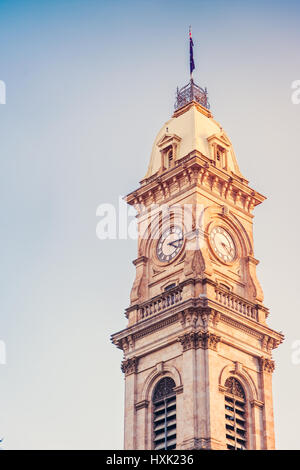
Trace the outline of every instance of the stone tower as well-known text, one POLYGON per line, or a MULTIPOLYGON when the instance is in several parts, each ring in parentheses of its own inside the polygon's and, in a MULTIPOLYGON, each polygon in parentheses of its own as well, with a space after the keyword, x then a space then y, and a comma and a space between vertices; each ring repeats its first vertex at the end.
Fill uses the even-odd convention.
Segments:
POLYGON ((257 261, 253 251, 252 210, 266 198, 251 188, 239 169, 231 142, 221 126, 214 120, 209 108, 206 90, 199 87, 192 80, 178 92, 173 116, 160 130, 154 142, 148 170, 138 189, 126 196, 127 203, 136 208, 139 231, 138 256, 133 262, 136 268, 136 275, 131 292, 131 302, 126 311, 129 326, 112 336, 113 343, 125 352, 122 367, 125 377, 125 449, 273 449, 275 445, 272 394, 272 374, 274 367, 271 351, 283 341, 283 336, 267 326, 268 309, 263 305, 263 292, 256 276, 257 261))

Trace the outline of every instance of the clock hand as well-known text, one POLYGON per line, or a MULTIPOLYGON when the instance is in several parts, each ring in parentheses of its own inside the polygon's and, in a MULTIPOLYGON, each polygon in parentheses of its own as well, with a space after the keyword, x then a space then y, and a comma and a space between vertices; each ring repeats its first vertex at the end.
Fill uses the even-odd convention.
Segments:
POLYGON ((226 250, 230 255, 232 250, 230 247, 230 250, 224 242, 221 243, 222 245, 226 250))
POLYGON ((178 239, 168 243, 168 245, 170 245, 174 247, 175 248, 179 247, 178 246, 177 242, 178 244, 178 242, 183 240, 183 238, 179 238, 181 239, 178 239), (176 243, 176 245, 173 244, 176 243))

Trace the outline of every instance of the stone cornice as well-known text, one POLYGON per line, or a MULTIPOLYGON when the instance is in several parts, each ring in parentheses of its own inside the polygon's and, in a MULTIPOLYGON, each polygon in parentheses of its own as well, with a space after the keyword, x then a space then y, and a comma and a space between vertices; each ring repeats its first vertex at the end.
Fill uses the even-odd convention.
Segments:
POLYGON ((264 336, 266 335, 269 337, 274 339, 274 348, 281 344, 284 338, 282 334, 277 332, 262 324, 255 321, 255 325, 251 324, 251 320, 245 318, 245 322, 241 321, 237 314, 229 315, 227 313, 222 312, 220 320, 225 323, 229 324, 234 327, 243 331, 263 341, 264 336))
POLYGON ((119 332, 112 335, 111 339, 114 344, 125 352, 134 350, 135 341, 143 337, 177 322, 182 323, 178 328, 195 327, 198 320, 204 329, 217 326, 218 322, 226 323, 256 338, 261 341, 261 349, 269 353, 283 341, 283 335, 271 329, 264 324, 255 321, 238 313, 229 311, 224 307, 209 299, 190 298, 151 316, 119 332))
POLYGON ((201 187, 227 203, 235 205, 241 210, 249 214, 255 206, 264 201, 265 197, 248 186, 247 181, 241 177, 236 176, 214 166, 213 161, 209 159, 198 151, 195 150, 183 158, 175 162, 175 166, 171 169, 159 175, 154 175, 146 180, 143 180, 141 187, 127 195, 125 198, 128 203, 132 205, 141 205, 146 207, 156 203, 165 203, 181 192, 196 186, 201 187))
POLYGON ((134 335, 135 339, 139 339, 156 331, 166 327, 178 321, 178 316, 179 315, 175 314, 157 323, 155 323, 147 328, 139 332, 138 332, 134 335))

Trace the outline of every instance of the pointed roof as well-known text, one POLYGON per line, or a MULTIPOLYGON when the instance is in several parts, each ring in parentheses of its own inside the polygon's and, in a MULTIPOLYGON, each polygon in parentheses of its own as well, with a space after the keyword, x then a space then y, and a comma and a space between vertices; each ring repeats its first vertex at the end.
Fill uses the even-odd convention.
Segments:
POLYGON ((214 120, 210 112, 195 102, 191 102, 180 110, 176 111, 171 119, 166 122, 162 127, 156 137, 153 145, 148 169, 145 178, 152 176, 159 171, 161 164, 161 149, 167 144, 168 140, 177 139, 178 143, 175 160, 179 160, 196 150, 209 159, 213 160, 212 149, 212 143, 220 144, 227 149, 227 171, 239 177, 243 178, 237 162, 233 147, 227 135, 219 123, 214 120))

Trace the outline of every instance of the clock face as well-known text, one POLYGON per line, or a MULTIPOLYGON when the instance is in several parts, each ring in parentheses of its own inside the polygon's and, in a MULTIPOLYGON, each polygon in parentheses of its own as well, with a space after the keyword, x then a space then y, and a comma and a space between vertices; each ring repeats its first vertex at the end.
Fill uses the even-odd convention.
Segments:
POLYGON ((158 259, 163 262, 169 262, 174 259, 181 250, 184 241, 183 237, 183 233, 181 228, 177 226, 173 226, 163 232, 157 244, 156 250, 158 259))
POLYGON ((232 262, 236 256, 236 250, 235 245, 233 239, 229 233, 223 228, 219 226, 214 227, 210 234, 210 241, 212 248, 214 252, 223 262, 228 263, 232 262))

